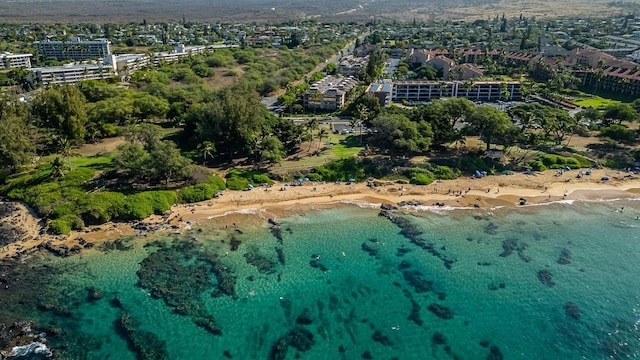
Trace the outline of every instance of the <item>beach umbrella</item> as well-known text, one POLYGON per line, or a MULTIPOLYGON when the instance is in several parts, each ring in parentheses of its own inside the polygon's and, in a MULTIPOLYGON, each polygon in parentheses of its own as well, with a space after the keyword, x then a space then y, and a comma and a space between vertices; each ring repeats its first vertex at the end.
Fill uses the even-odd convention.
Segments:
POLYGON ((254 187, 254 185, 250 184, 248 186, 249 189, 253 189, 254 187))
POLYGON ((350 182, 354 182, 357 181, 353 178, 350 178, 349 181, 350 182))

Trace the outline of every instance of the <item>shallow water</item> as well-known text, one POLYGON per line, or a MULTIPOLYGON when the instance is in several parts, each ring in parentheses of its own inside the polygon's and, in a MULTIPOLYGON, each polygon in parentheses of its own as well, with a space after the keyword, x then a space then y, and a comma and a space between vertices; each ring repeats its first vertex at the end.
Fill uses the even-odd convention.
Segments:
POLYGON ((28 311, 24 304, 7 303, 5 311, 66 330, 66 336, 51 339, 51 346, 66 344, 65 354, 72 358, 101 359, 136 359, 136 353, 115 324, 125 311, 137 322, 137 330, 151 333, 166 343, 166 350, 170 359, 266 359, 270 358, 337 359, 426 359, 483 359, 502 354, 505 359, 591 359, 640 357, 640 277, 636 276, 640 255, 639 205, 627 202, 561 204, 513 209, 447 211, 440 214, 422 211, 401 216, 423 233, 417 237, 428 249, 417 246, 394 223, 378 215, 379 210, 354 206, 295 213, 280 220, 282 243, 270 232, 268 223, 257 216, 248 214, 241 232, 216 226, 216 219, 206 220, 183 235, 127 239, 131 250, 96 251, 64 259, 45 257, 38 260, 60 270, 45 274, 48 300, 72 310, 72 317, 56 315, 54 311, 28 311), (176 252, 189 253, 177 264, 188 273, 218 261, 235 277, 237 298, 228 295, 214 296, 219 280, 210 272, 206 274, 204 289, 197 290, 195 285, 159 265, 156 277, 169 279, 167 288, 186 292, 191 305, 202 308, 220 327, 223 335, 216 335, 197 325, 192 315, 179 313, 163 299, 152 296, 154 290, 139 286, 140 263, 152 254, 167 254, 166 261, 176 252), (91 301, 87 299, 87 286, 99 289, 105 297, 91 301), (567 301, 577 305, 579 316, 570 317, 564 312, 567 301), (287 351, 274 351, 278 339, 289 345, 287 351), (539 278, 541 269, 551 274, 546 285, 539 278), (236 251, 231 250, 230 237, 241 241, 236 251), (442 319, 431 311, 440 306, 442 319), (624 205, 625 212, 612 211, 624 205), (122 306, 113 306, 116 296, 122 306))

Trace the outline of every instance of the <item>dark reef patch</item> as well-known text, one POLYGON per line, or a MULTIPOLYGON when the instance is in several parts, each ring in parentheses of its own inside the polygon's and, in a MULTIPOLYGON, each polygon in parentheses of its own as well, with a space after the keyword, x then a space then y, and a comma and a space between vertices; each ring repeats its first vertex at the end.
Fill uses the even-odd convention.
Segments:
POLYGON ((130 314, 124 312, 115 323, 115 326, 118 334, 122 336, 127 342, 131 350, 136 353, 136 357, 140 360, 157 360, 170 359, 169 355, 166 349, 166 342, 159 339, 158 336, 151 332, 138 329, 139 323, 132 318, 130 314))
POLYGON ((448 307, 439 304, 433 303, 426 308, 438 317, 445 320, 452 319, 454 316, 454 312, 448 307))
POLYGON ((539 270, 537 274, 538 280, 543 284, 549 287, 551 287, 555 286, 555 283, 553 282, 552 275, 548 270, 539 270))
POLYGON ((276 262, 272 260, 264 255, 260 253, 258 247, 252 246, 247 253, 243 255, 247 263, 251 265, 256 267, 260 273, 270 274, 275 271, 276 262))
MULTIPOLYGON (((202 253, 199 247, 192 243, 184 242, 178 242, 172 247, 163 247, 151 254, 141 262, 141 266, 137 273, 139 279, 138 286, 149 291, 152 297, 163 299, 166 305, 172 308, 178 314, 190 317, 195 324, 216 335, 220 335, 221 331, 212 315, 208 313, 201 299, 201 294, 214 285, 209 274, 221 272, 215 268, 223 265, 217 262, 213 256, 208 257, 202 253)), ((230 284, 226 282, 225 286, 219 286, 219 291, 235 293, 229 288, 230 284)))

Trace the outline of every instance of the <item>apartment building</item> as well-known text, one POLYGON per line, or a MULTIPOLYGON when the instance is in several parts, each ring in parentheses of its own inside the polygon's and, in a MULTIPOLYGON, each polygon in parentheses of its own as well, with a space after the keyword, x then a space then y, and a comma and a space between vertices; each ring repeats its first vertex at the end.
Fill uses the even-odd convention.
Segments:
POLYGON ((41 83, 42 85, 59 84, 73 84, 88 80, 94 80, 107 79, 115 76, 116 71, 115 65, 109 64, 76 64, 72 65, 56 66, 51 67, 35 68, 28 69, 33 73, 31 80, 41 83))
POLYGON ((400 101, 404 100, 416 102, 425 102, 435 99, 451 97, 460 97, 475 101, 486 101, 491 102, 501 100, 516 101, 522 99, 522 86, 520 82, 483 81, 475 82, 445 81, 438 82, 436 81, 396 81, 392 83, 391 98, 392 101, 400 101))
POLYGON ((393 85, 392 80, 386 79, 380 82, 374 82, 367 88, 367 92, 377 98, 380 105, 385 107, 390 105, 393 85))
POLYGON ((31 68, 31 62, 32 54, 27 53, 21 54, 14 54, 6 52, 0 54, 0 67, 7 69, 16 68, 31 68))
POLYGON ((105 39, 89 40, 81 40, 78 38, 73 38, 69 41, 53 41, 47 40, 33 42, 38 54, 43 58, 47 58, 52 57, 58 60, 74 60, 79 61, 91 59, 105 58, 111 54, 109 41, 105 39))
POLYGON ((353 77, 349 77, 339 78, 331 76, 327 76, 319 81, 311 85, 303 97, 303 105, 306 110, 319 111, 334 111, 343 107, 346 101, 347 93, 358 84, 358 80, 353 77))
POLYGON ((153 54, 153 65, 158 66, 162 63, 169 63, 176 62, 180 59, 186 57, 190 55, 201 54, 207 50, 207 46, 185 46, 181 44, 174 47, 174 51, 168 52, 159 52, 153 54))

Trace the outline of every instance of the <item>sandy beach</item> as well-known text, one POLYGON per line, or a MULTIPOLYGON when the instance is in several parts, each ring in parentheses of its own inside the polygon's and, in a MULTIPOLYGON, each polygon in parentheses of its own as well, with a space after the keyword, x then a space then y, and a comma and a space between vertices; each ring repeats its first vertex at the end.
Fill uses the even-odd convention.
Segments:
POLYGON ((486 208, 500 206, 520 206, 521 199, 526 199, 527 205, 569 200, 597 201, 611 199, 623 199, 640 197, 640 178, 631 173, 620 172, 609 169, 595 169, 591 174, 578 177, 579 172, 575 170, 559 173, 554 170, 529 174, 496 175, 479 178, 462 177, 454 180, 445 180, 422 186, 375 181, 370 184, 364 183, 345 184, 304 182, 301 186, 287 186, 277 183, 269 187, 258 187, 250 191, 227 191, 218 198, 194 204, 176 205, 164 216, 155 215, 138 223, 111 223, 87 228, 83 231, 75 231, 67 236, 56 236, 45 234, 43 230, 44 222, 23 205, 17 205, 18 210, 0 221, 22 230, 22 239, 2 248, 0 258, 19 258, 36 252, 46 245, 50 250, 61 248, 82 250, 87 243, 96 244, 113 240, 121 236, 161 231, 178 232, 204 221, 226 222, 224 215, 262 209, 261 216, 265 218, 276 217, 294 208, 301 210, 335 206, 342 203, 356 202, 396 204, 400 202, 412 202, 427 206, 448 207, 467 207, 486 208), (151 229, 140 231, 141 227, 151 229), (602 181, 606 176, 610 180, 602 181))

